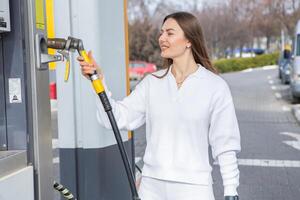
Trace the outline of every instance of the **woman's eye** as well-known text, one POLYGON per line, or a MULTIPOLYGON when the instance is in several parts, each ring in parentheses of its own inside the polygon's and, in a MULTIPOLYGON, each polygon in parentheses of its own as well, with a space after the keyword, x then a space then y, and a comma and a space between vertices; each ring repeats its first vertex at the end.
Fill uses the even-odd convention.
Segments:
POLYGON ((169 37, 171 35, 175 35, 172 33, 168 33, 169 37))

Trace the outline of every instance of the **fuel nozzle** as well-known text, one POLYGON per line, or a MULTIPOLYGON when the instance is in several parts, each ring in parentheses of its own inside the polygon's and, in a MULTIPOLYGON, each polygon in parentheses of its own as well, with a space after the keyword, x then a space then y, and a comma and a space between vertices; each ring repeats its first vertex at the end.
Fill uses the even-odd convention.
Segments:
MULTIPOLYGON (((47 47, 50 48, 54 49, 59 50, 58 53, 62 54, 65 59, 67 60, 65 74, 65 81, 67 81, 69 76, 70 69, 69 52, 72 51, 77 50, 78 54, 83 57, 85 61, 89 63, 91 62, 84 48, 82 40, 80 39, 69 36, 67 39, 61 38, 48 38, 47 43, 47 47)), ((97 93, 104 91, 104 88, 101 82, 97 73, 97 71, 94 71, 94 73, 90 75, 90 79, 92 80, 93 84, 94 87, 97 93)))
POLYGON ((84 48, 82 40, 77 38, 71 37, 69 36, 67 40, 62 38, 48 38, 47 43, 48 48, 51 48, 67 52, 77 50, 80 56, 84 57, 84 58, 86 62, 90 62, 90 60, 84 48))
POLYGON ((83 51, 84 49, 83 43, 81 39, 79 39, 72 37, 69 36, 68 39, 60 38, 48 38, 47 43, 48 48, 51 48, 61 50, 72 51, 77 50, 80 55, 80 51, 83 51))
POLYGON ((50 48, 54 49, 59 50, 58 53, 62 54, 66 61, 65 80, 66 81, 68 80, 69 76, 70 69, 69 52, 77 50, 78 53, 83 57, 86 62, 90 62, 90 60, 85 50, 84 49, 83 43, 81 39, 75 38, 70 36, 66 39, 62 38, 48 38, 47 43, 47 47, 50 48))

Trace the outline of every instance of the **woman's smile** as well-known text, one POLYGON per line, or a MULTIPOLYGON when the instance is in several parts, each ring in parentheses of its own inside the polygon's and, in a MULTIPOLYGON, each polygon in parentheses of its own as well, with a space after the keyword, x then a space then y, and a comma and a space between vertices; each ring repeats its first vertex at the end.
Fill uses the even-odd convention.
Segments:
POLYGON ((165 45, 161 45, 160 47, 162 51, 163 51, 169 48, 169 46, 165 45))

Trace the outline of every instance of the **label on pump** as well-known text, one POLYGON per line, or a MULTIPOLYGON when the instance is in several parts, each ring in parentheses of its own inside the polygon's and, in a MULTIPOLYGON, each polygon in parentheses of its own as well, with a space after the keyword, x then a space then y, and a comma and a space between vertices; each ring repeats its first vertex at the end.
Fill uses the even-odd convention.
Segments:
POLYGON ((9 102, 12 103, 22 103, 21 88, 21 79, 19 78, 9 78, 9 102))

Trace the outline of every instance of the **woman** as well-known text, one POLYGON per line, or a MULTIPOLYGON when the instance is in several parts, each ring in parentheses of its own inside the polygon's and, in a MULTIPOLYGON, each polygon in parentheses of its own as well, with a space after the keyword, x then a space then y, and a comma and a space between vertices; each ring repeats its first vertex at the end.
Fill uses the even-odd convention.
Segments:
MULTIPOLYGON (((146 134, 147 146, 145 152, 142 179, 139 193, 142 200, 214 200, 212 185, 211 168, 209 161, 208 148, 211 144, 213 158, 218 161, 223 181, 225 199, 238 199, 237 188, 239 184, 239 172, 237 162, 236 153, 240 151, 240 135, 232 98, 228 85, 217 73, 209 59, 200 25, 197 19, 192 14, 184 12, 176 12, 165 17, 161 30, 159 40, 161 55, 166 61, 167 68, 147 76, 138 84, 133 92, 122 100, 117 102, 109 96, 118 125, 120 129, 132 130, 138 128, 146 122, 146 134)), ((85 63, 82 57, 78 57, 84 75, 92 74, 96 69, 100 74, 100 79, 104 76, 89 52, 93 64, 85 63)), ((99 102, 97 115, 99 123, 107 128, 111 128, 109 121, 102 107, 99 102)))

